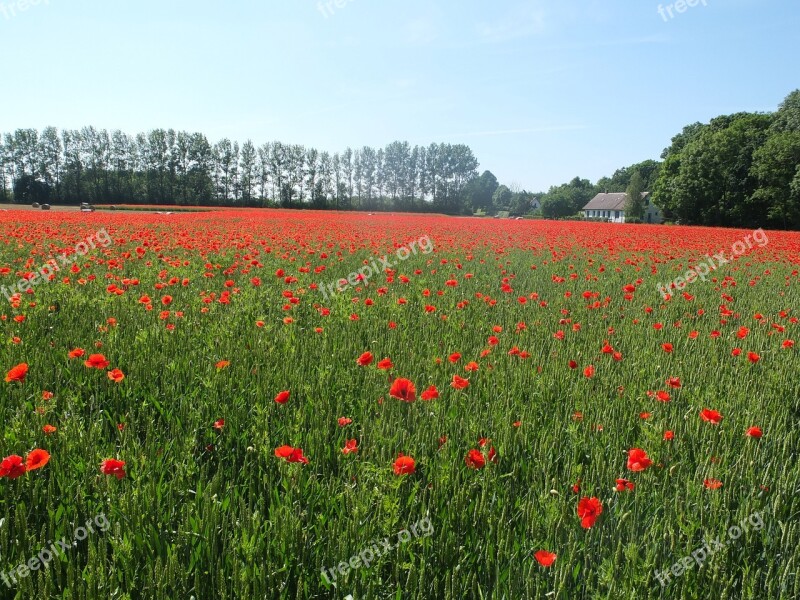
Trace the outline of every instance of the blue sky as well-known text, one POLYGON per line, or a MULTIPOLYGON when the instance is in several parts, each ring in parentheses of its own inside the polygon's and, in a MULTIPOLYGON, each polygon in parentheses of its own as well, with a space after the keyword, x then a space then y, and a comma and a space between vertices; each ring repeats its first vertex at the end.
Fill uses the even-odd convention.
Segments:
POLYGON ((89 125, 135 133, 158 127, 203 131, 213 142, 223 137, 260 143, 277 140, 335 151, 364 145, 381 146, 398 139, 425 145, 432 142, 469 143, 480 162, 502 180, 536 192, 580 175, 593 181, 631 163, 658 156, 685 124, 736 111, 773 111, 788 93, 800 86, 800 3, 795 0, 703 0, 670 18, 666 8, 676 1, 643 0, 342 0, 329 11, 316 0, 135 0, 43 0, 20 11, 19 0, 0 0, 0 50, 3 56, 3 89, 0 93, 0 132, 22 127, 76 128, 89 125))

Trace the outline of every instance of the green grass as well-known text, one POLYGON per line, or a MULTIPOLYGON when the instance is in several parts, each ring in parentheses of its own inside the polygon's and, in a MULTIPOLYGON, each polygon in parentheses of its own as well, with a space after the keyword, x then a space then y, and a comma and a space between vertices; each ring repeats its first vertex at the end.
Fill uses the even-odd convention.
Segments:
MULTIPOLYGON (((136 599, 141 598, 397 598, 702 599, 711 598, 784 599, 800 598, 799 556, 798 349, 781 349, 783 339, 797 339, 797 326, 778 313, 795 314, 800 296, 792 262, 770 255, 731 267, 735 289, 697 281, 689 290, 696 298, 660 303, 654 284, 680 262, 703 254, 670 245, 677 257, 650 274, 649 234, 659 228, 625 228, 638 244, 634 250, 608 252, 608 240, 619 228, 581 224, 501 223, 481 220, 345 216, 333 228, 318 217, 279 212, 263 216, 189 217, 169 225, 152 216, 117 216, 108 229, 120 242, 99 258, 121 260, 120 268, 86 260, 95 281, 37 285, 34 306, 1 307, 0 375, 22 361, 31 366, 25 383, 0 383, 1 456, 43 448, 53 455, 48 465, 14 480, 0 479, 0 571, 8 571, 102 512, 111 524, 10 589, 0 581, 0 598, 136 599), (387 294, 350 289, 327 304, 309 284, 332 281, 360 268, 364 259, 421 234, 431 235, 437 253, 414 256, 397 267, 411 282, 386 284, 387 294), (662 589, 655 576, 757 510, 764 522, 662 589), (427 517, 434 529, 328 585, 320 573, 427 517), (66 355, 74 347, 102 353, 127 376, 120 385, 66 355), (434 383, 442 396, 431 402, 402 403, 387 393, 394 377, 408 377, 420 392, 434 383), (575 510, 582 496, 598 496, 605 508, 593 528, 584 531, 575 510), (481 470, 468 469, 463 458, 485 436, 500 456, 481 470), (635 447, 644 449, 655 464, 641 474, 626 471, 626 452, 635 447), (289 464, 273 454, 283 444, 302 448, 311 464, 289 464), (124 459, 128 476, 121 480, 100 474, 101 459, 124 459), (416 458, 416 474, 396 477, 391 465, 400 452, 416 458), (223 292, 226 278, 236 282, 230 304, 203 303, 203 292, 223 292), (354 362, 366 350, 395 364, 389 373, 354 362), (108 276, 141 280, 120 297, 107 293, 108 276), (720 293, 735 295, 735 316, 723 325, 719 319, 720 293), (665 387, 666 377, 681 377, 669 404, 646 396, 665 387), (713 407, 726 417, 719 427, 700 421, 699 410, 713 407), (541 548, 559 555, 552 568, 541 567, 532 555, 541 548), (340 232, 361 222, 354 239, 369 246, 352 250, 340 232), (762 355, 757 365, 729 354, 734 346, 762 355), (169 320, 159 320, 161 295, 173 295, 169 320), (471 379, 468 389, 457 391, 448 386, 454 373, 471 379), (632 302, 623 299, 622 286, 643 278, 632 302), (605 339, 624 355, 622 362, 600 352, 605 339), (615 492, 615 478, 632 479, 634 492, 615 492), (594 291, 604 306, 590 310, 582 291, 594 291), (349 439, 358 439, 359 452, 345 456, 340 451, 349 439), (719 490, 706 490, 702 481, 713 476, 725 483, 719 490), (328 259, 306 253, 303 242, 330 253, 328 259), (752 424, 764 429, 762 440, 744 437, 752 424), (289 285, 273 274, 280 268, 299 279, 289 285), (491 334, 500 340, 488 356, 480 357, 491 334), (285 406, 272 401, 280 390, 292 391, 285 406), (502 266, 515 290, 501 292, 502 266), (144 293, 155 301, 151 312, 137 302, 144 293), (141 260, 133 250, 146 239, 151 244, 141 260), (532 355, 526 359, 507 354, 514 345, 532 355), (284 290, 301 300, 287 311, 284 290), (741 324, 752 330, 743 341, 734 337, 741 324), (155 290, 172 277, 191 281, 155 290), (474 359, 481 368, 468 374, 462 367, 474 359), (597 368, 593 379, 582 376, 589 363, 597 368), (59 429, 48 437, 41 430, 47 422, 59 429), (463 355, 455 366, 446 359, 454 351, 463 355), (336 421, 344 415, 354 421, 343 429, 336 421), (660 349, 663 341, 675 344, 671 355, 660 349), (661 439, 668 428, 676 434, 672 443, 661 439), (497 299, 493 307, 475 294, 497 299), (298 272, 307 260, 312 272, 298 272)), ((18 269, 43 238, 35 236, 20 246, 0 246, 0 264, 18 269)), ((79 234, 64 225, 64 247, 79 234)), ((105 225, 108 215, 91 216, 105 225)))

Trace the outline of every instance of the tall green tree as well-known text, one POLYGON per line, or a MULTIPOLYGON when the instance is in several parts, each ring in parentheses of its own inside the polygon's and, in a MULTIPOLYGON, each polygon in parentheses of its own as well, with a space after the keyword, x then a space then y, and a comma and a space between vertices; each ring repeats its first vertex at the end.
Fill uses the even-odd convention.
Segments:
POLYGON ((495 192, 499 186, 499 182, 494 174, 486 169, 479 177, 475 178, 466 185, 464 189, 464 198, 467 205, 474 211, 481 210, 487 213, 493 212, 493 197, 495 192))
POLYGON ((645 211, 645 207, 644 200, 642 196, 645 191, 645 180, 637 169, 632 175, 626 191, 627 196, 626 203, 626 220, 631 219, 644 219, 645 211))

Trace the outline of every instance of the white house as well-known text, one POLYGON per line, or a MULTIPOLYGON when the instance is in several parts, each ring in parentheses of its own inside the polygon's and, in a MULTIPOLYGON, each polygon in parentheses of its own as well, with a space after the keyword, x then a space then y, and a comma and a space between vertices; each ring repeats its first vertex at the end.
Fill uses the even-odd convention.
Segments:
MULTIPOLYGON (((582 209, 581 213, 584 218, 603 219, 609 222, 624 223, 626 210, 627 198, 627 193, 601 193, 596 196, 582 209)), ((658 207, 652 203, 650 192, 643 192, 642 196, 645 206, 644 222, 653 223, 659 224, 663 222, 663 211, 658 207)))

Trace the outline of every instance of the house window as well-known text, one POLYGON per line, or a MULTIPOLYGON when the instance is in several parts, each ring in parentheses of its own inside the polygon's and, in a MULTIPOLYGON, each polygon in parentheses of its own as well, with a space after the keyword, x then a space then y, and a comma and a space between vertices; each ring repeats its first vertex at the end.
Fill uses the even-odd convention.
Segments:
POLYGON ((618 218, 620 218, 620 211, 616 211, 615 217, 618 218))

